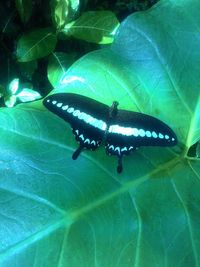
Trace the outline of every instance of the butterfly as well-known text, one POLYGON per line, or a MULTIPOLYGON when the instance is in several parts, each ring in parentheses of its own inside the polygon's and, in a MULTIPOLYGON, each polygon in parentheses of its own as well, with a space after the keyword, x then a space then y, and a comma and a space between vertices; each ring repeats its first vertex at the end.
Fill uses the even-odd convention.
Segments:
POLYGON ((118 109, 118 102, 114 101, 110 107, 93 99, 80 95, 72 93, 57 93, 44 98, 43 103, 46 108, 60 117, 70 124, 76 140, 79 144, 79 146, 72 156, 75 161, 83 149, 95 150, 100 146, 103 141, 105 145, 106 154, 118 156, 118 161, 117 172, 121 173, 123 168, 122 165, 122 159, 124 155, 128 155, 141 146, 173 146, 177 144, 177 137, 173 130, 163 122, 156 118, 142 113, 118 109))

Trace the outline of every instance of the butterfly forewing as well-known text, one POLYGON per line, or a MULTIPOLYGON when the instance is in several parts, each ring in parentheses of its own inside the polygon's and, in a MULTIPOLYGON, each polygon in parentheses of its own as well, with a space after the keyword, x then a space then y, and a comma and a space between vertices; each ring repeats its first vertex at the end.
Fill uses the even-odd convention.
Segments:
POLYGON ((118 110, 117 116, 110 124, 108 128, 106 142, 106 152, 117 155, 129 154, 133 150, 141 146, 171 146, 175 145, 177 141, 175 133, 163 122, 151 116, 145 114, 134 112, 127 111, 123 110, 118 110))
POLYGON ((93 150, 97 148, 101 142, 104 136, 105 132, 107 128, 107 122, 109 115, 109 107, 101 103, 89 98, 80 95, 67 93, 58 93, 60 94, 55 94, 48 97, 44 100, 44 105, 51 111, 66 121, 71 125, 72 129, 77 141, 81 144, 83 148, 91 149, 93 150))

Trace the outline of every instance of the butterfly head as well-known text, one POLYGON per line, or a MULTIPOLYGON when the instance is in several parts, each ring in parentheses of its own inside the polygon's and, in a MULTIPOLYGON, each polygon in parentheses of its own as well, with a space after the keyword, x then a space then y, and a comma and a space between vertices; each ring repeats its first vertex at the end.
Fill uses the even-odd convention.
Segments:
POLYGON ((113 101, 113 102, 110 108, 109 113, 109 117, 112 119, 116 118, 118 111, 117 106, 118 108, 119 103, 117 101, 113 101))

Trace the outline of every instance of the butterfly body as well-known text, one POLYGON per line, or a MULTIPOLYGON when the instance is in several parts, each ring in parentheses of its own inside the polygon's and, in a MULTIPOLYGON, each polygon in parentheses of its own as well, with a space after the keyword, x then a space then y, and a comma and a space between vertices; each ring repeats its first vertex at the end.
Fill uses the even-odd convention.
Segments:
POLYGON ((107 154, 116 155, 118 158, 118 172, 122 172, 122 159, 123 155, 128 155, 134 150, 141 146, 172 146, 176 145, 177 141, 176 135, 170 127, 163 122, 154 117, 141 113, 117 109, 118 103, 114 101, 111 107, 97 101, 84 96, 70 93, 59 93, 46 97, 43 102, 46 107, 51 111, 66 121, 71 125, 76 141, 79 142, 79 148, 74 153, 72 157, 76 159, 84 148, 93 150, 97 149, 104 141, 107 154))

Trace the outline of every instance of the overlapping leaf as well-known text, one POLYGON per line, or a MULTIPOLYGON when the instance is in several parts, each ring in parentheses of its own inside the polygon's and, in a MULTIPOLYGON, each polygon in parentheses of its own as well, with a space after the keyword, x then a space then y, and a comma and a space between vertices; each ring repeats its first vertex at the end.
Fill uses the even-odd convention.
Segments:
POLYGON ((19 62, 28 62, 45 56, 50 54, 54 49, 57 41, 56 36, 52 29, 46 28, 42 29, 39 29, 27 34, 24 34, 19 40, 17 46, 17 55, 19 62))

